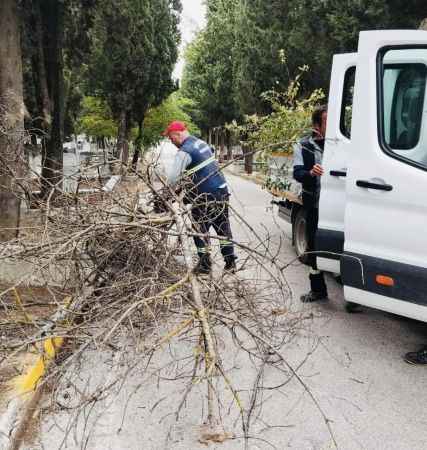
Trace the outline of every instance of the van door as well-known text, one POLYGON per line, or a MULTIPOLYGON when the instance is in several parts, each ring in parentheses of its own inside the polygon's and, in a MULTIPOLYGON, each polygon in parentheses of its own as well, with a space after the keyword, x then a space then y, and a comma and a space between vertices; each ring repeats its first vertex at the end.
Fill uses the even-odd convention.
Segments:
POLYGON ((345 250, 341 260, 341 272, 346 300, 427 322, 427 100, 427 31, 376 31, 360 33, 358 60, 353 108, 352 139, 347 178, 347 199, 345 215, 345 250))
POLYGON ((321 180, 321 190, 319 210, 319 226, 316 238, 316 250, 325 252, 317 261, 318 267, 322 270, 340 273, 340 257, 343 251, 344 239, 344 215, 345 211, 347 162, 349 156, 351 140, 351 122, 357 53, 334 55, 331 78, 328 108, 328 119, 323 162, 325 173, 321 180))

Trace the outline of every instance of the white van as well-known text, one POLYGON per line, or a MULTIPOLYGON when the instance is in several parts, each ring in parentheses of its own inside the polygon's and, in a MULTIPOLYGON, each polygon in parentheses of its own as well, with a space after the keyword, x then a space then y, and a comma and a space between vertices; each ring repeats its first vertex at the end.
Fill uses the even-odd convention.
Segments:
MULTIPOLYGON (((360 33, 358 53, 334 56, 328 106, 328 123, 323 164, 325 171, 321 185, 319 230, 315 249, 321 252, 318 262, 319 269, 341 274, 345 300, 427 322, 427 64, 427 31, 394 31, 369 31, 360 33)), ((280 205, 281 213, 291 217, 294 229, 294 238, 298 236, 296 217, 301 214, 301 205, 288 199, 280 205)))

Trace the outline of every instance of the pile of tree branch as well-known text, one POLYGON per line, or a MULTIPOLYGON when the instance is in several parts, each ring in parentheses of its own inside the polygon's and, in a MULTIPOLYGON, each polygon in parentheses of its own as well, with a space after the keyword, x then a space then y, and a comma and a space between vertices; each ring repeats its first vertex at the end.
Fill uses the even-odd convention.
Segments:
MULTIPOLYGON (((133 182, 140 188, 129 190, 119 189, 99 198, 97 203, 90 202, 85 195, 62 193, 55 188, 56 194, 39 203, 39 220, 32 233, 27 233, 15 241, 3 245, 0 257, 1 264, 30 264, 31 268, 0 294, 0 306, 11 312, 11 305, 4 301, 6 293, 37 279, 71 296, 71 303, 58 300, 57 309, 66 312, 47 328, 36 320, 21 324, 20 342, 15 342, 13 353, 26 349, 47 336, 62 336, 67 342, 67 357, 51 367, 49 375, 39 385, 50 383, 53 412, 79 417, 80 411, 95 402, 101 400, 138 371, 138 376, 161 372, 156 355, 164 353, 167 345, 184 345, 185 357, 172 357, 176 380, 189 380, 175 413, 177 421, 194 386, 205 383, 207 407, 201 418, 208 424, 201 440, 220 442, 233 436, 220 425, 223 412, 223 397, 230 399, 238 412, 246 444, 250 437, 250 428, 258 416, 253 412, 261 407, 257 397, 263 388, 263 373, 269 365, 282 374, 283 386, 293 378, 303 381, 283 356, 282 349, 311 316, 295 311, 279 257, 280 248, 274 248, 268 236, 261 237, 235 212, 234 219, 250 239, 250 244, 236 241, 239 257, 238 271, 234 274, 224 274, 217 263, 211 276, 201 278, 192 273, 194 249, 192 238, 201 234, 181 196, 152 181, 152 171, 149 167, 145 173, 134 173, 133 182), (121 370, 96 387, 81 386, 80 369, 75 369, 90 348, 112 351, 120 361, 121 370), (252 388, 243 393, 234 383, 232 358, 239 352, 253 364, 255 372, 252 388), (65 407, 56 395, 71 385, 75 386, 72 402, 65 407), (163 203, 165 212, 157 215, 152 208, 154 198, 163 203)), ((75 420, 67 420, 67 433, 77 426, 75 420)), ((213 235, 209 239, 214 243, 222 237, 213 235)), ((0 366, 8 361, 7 353, 0 362, 0 366)))

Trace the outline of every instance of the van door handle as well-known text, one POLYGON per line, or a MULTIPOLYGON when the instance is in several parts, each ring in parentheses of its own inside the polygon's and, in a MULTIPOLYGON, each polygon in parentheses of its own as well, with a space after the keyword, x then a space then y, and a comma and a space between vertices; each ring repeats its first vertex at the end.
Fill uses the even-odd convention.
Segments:
POLYGON ((386 191, 391 191, 393 190, 393 186, 388 184, 377 183, 364 180, 357 180, 356 183, 357 186, 362 188, 379 190, 386 191))
POLYGON ((347 172, 342 170, 331 170, 330 172, 330 176, 337 177, 345 177, 347 176, 347 172))

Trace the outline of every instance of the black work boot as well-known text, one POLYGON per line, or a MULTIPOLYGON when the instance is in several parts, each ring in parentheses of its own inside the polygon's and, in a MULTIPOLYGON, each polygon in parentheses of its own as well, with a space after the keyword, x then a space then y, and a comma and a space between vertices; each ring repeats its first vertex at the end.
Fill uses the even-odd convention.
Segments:
POLYGON ((225 272, 234 273, 235 273, 237 267, 236 266, 236 256, 232 255, 230 255, 224 257, 225 264, 224 269, 225 272))
POLYGON ((194 267, 193 272, 196 275, 205 275, 210 274, 212 265, 211 259, 209 254, 199 254, 199 260, 196 266, 194 267))
POLYGON ((408 363, 408 364, 417 365, 427 365, 427 347, 425 347, 420 350, 416 352, 411 352, 407 353, 404 357, 404 361, 408 363))
POLYGON ((309 275, 311 289, 309 293, 305 294, 300 297, 301 302, 305 303, 309 303, 328 299, 327 289, 326 284, 324 280, 323 273, 319 272, 319 273, 309 275))
POLYGON ((327 294, 313 292, 313 291, 308 292, 310 293, 305 294, 300 297, 301 302, 305 303, 309 303, 319 301, 326 300, 328 299, 327 294))

